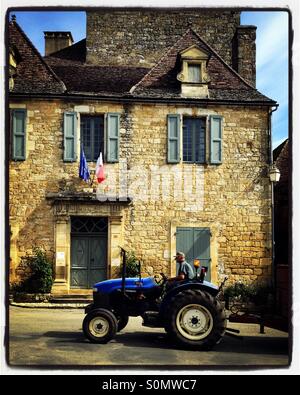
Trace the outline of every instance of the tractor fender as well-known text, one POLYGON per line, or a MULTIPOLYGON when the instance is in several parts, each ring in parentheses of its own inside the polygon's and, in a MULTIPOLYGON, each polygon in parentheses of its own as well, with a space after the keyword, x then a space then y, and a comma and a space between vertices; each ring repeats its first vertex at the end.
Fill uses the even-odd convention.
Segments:
POLYGON ((209 293, 211 296, 216 297, 219 292, 219 288, 212 284, 208 282, 201 283, 199 282, 187 282, 189 283, 184 282, 186 283, 176 285, 176 286, 171 288, 169 292, 167 292, 167 293, 163 299, 160 306, 160 314, 164 314, 163 313, 168 307, 171 298, 180 292, 191 289, 198 289, 205 292, 209 293))

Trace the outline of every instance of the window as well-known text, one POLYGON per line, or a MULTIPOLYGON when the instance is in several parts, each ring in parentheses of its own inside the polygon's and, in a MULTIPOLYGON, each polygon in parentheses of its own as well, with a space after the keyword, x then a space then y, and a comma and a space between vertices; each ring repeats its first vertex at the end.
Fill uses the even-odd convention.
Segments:
POLYGON ((209 78, 207 67, 207 63, 209 59, 210 53, 200 48, 195 45, 193 45, 180 52, 181 62, 181 69, 176 78, 181 82, 181 94, 183 97, 204 98, 208 98, 209 94, 208 88, 209 78))
POLYGON ((97 160, 101 151, 106 162, 111 163, 117 163, 119 159, 120 118, 120 113, 107 113, 101 116, 81 115, 76 112, 68 111, 64 113, 63 132, 64 136, 63 155, 64 162, 75 162, 78 158, 77 152, 79 145, 79 137, 77 131, 77 120, 80 119, 80 144, 82 144, 87 161, 97 161, 97 160))
POLYGON ((104 153, 104 116, 97 116, 93 117, 89 116, 85 116, 81 115, 81 143, 83 146, 84 151, 87 161, 97 161, 100 152, 104 153))
POLYGON ((22 160, 26 160, 26 114, 27 114, 25 109, 15 109, 11 111, 12 117, 12 159, 16 161, 22 160))
POLYGON ((206 162, 205 148, 206 132, 206 118, 195 118, 183 117, 183 162, 202 163, 206 162))
POLYGON ((188 67, 188 81, 192 83, 200 83, 201 81, 201 65, 199 64, 190 64, 189 62, 188 67))

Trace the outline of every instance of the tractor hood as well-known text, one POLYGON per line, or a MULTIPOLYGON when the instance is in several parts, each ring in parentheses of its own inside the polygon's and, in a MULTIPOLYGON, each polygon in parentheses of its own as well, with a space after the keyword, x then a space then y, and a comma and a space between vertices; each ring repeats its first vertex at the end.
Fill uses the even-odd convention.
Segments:
MULTIPOLYGON (((126 278, 125 281, 125 289, 129 290, 142 289, 147 289, 152 288, 157 286, 157 285, 153 277, 149 277, 145 278, 140 279, 138 278, 126 278)), ((112 279, 97 283, 93 287, 95 291, 105 293, 110 293, 118 289, 122 289, 122 280, 123 279, 120 278, 116 279, 112 279)))

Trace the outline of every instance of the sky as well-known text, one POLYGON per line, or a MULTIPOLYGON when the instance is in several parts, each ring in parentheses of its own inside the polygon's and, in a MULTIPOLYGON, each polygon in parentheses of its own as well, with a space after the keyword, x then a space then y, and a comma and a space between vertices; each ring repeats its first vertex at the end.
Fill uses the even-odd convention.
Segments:
POLYGON ((242 12, 241 19, 241 24, 257 26, 256 37, 256 69, 257 73, 256 88, 262 93, 278 102, 279 106, 277 110, 272 116, 272 127, 273 149, 288 137, 288 56, 288 13, 280 11, 266 12, 261 11, 255 12, 242 12))
MULTIPOLYGON (((281 11, 248 11, 241 13, 241 24, 246 25, 253 25, 257 26, 256 47, 257 89, 262 93, 279 103, 279 107, 272 117, 272 132, 273 148, 275 148, 288 137, 288 13, 281 11)), ((43 31, 71 31, 74 41, 76 42, 86 37, 86 19, 85 12, 78 12, 72 11, 68 12, 42 11, 23 11, 21 12, 14 12, 17 18, 18 23, 32 42, 42 55, 44 55, 44 36, 43 31)))

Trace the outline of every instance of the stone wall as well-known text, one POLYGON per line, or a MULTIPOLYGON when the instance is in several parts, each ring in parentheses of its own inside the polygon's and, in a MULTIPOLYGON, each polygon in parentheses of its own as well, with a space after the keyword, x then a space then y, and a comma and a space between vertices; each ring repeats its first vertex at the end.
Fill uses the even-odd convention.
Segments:
POLYGON ((98 194, 110 196, 120 192, 114 188, 114 178, 123 182, 125 169, 137 179, 130 192, 133 197, 133 205, 122 207, 122 223, 118 228, 122 234, 120 238, 127 249, 135 251, 137 256, 141 257, 145 266, 152 266, 155 272, 171 273, 172 256, 176 248, 176 226, 210 227, 212 234, 211 254, 212 258, 212 280, 218 283, 223 274, 230 275, 230 281, 241 280, 251 281, 271 277, 271 236, 270 187, 267 170, 268 150, 268 110, 263 108, 227 107, 204 108, 164 105, 136 105, 106 104, 99 102, 66 103, 58 101, 27 100, 26 104, 12 103, 10 107, 27 106, 27 161, 10 163, 10 210, 12 278, 21 257, 35 246, 41 246, 55 253, 55 218, 51 204, 45 194, 68 190, 81 192, 88 187, 78 176, 79 162, 63 163, 63 111, 80 109, 95 115, 109 112, 121 112, 120 164, 105 164, 107 180, 98 187, 98 194), (223 147, 223 163, 219 165, 166 164, 167 148, 167 116, 171 112, 185 115, 202 116, 217 114, 224 116, 223 147), (198 189, 198 202, 191 201, 177 193, 187 187, 182 180, 176 185, 176 179, 171 175, 170 194, 165 194, 164 181, 174 169, 191 171, 191 184, 198 189), (154 185, 154 194, 151 199, 144 199, 144 192, 152 181, 154 185), (160 175, 154 172, 157 167, 164 172, 160 175), (139 167, 145 172, 140 174, 136 171, 139 167), (150 177, 155 174, 156 180, 150 177))
POLYGON ((138 10, 110 9, 102 9, 87 12, 87 62, 99 65, 153 66, 168 49, 191 27, 218 52, 228 64, 232 66, 232 41, 240 21, 240 11, 222 11, 198 9, 171 9, 167 10, 143 9, 138 10))
POLYGON ((255 87, 256 85, 256 26, 239 26, 236 31, 233 42, 233 68, 248 82, 255 87))

